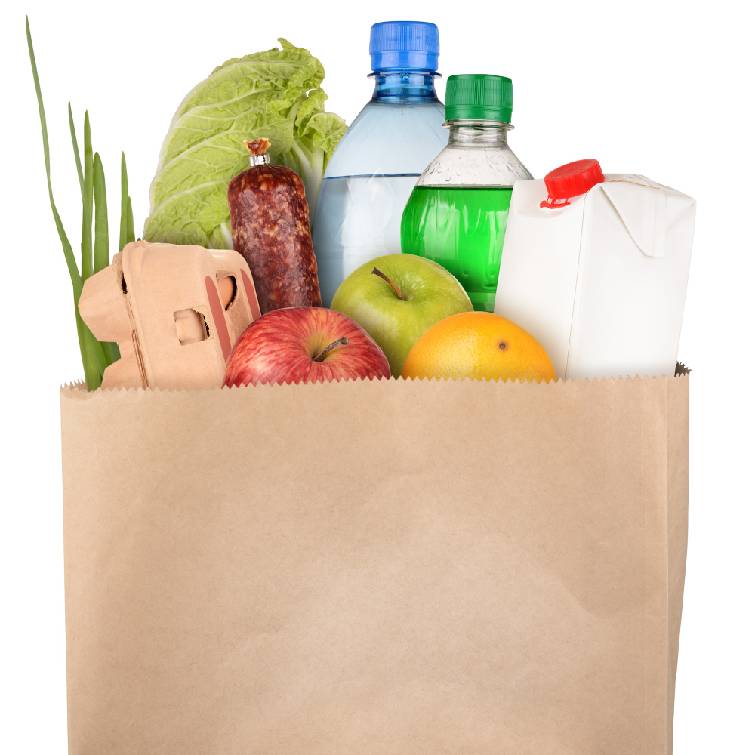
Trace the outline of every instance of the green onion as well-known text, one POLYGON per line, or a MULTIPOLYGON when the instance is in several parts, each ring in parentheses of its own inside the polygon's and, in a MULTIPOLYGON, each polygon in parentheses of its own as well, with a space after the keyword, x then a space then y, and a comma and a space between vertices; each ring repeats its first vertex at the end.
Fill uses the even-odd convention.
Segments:
MULTIPOLYGON (((105 175, 100 155, 95 152, 93 160, 94 228, 94 272, 96 273, 105 268, 109 265, 109 234, 106 189, 105 175)), ((108 342, 101 342, 107 366, 121 357, 117 344, 108 342)))
POLYGON ((106 193, 105 177, 100 155, 96 152, 93 159, 94 226, 95 230, 94 241, 94 273, 98 272, 109 265, 109 236, 106 193))
MULTIPOLYGON (((37 100, 43 144, 47 189, 52 215, 61 244, 72 287, 75 319, 86 383, 90 391, 100 386, 105 368, 119 357, 117 344, 98 342, 80 316, 78 306, 84 281, 91 275, 101 270, 109 264, 109 234, 104 169, 99 155, 93 153, 89 115, 85 112, 84 131, 84 156, 82 162, 71 106, 68 106, 68 122, 82 199, 81 272, 78 267, 70 241, 66 233, 55 202, 52 187, 48 129, 28 17, 26 16, 26 38, 37 100), (91 233, 94 219, 94 239, 91 233)), ((133 220, 125 164, 125 154, 122 158, 122 188, 126 187, 121 202, 121 236, 133 241, 133 220)))
POLYGON ((126 244, 135 240, 133 213, 131 206, 131 200, 128 189, 128 174, 125 153, 122 152, 121 167, 121 209, 120 224, 119 247, 121 251, 126 244))
POLYGON ((92 227, 93 199, 93 155, 91 139, 91 131, 88 110, 85 114, 84 137, 84 183, 82 197, 82 215, 81 268, 83 281, 87 279, 93 272, 92 227))
POLYGON ((33 48, 28 18, 27 15, 26 20, 26 31, 27 43, 37 99, 42 135, 48 194, 54 221, 63 249, 64 256, 71 280, 74 296, 74 300, 77 305, 82 286, 82 281, 70 243, 64 229, 55 203, 52 189, 51 178, 48 132, 45 112, 33 48))
POLYGON ((131 197, 129 195, 127 203, 127 241, 132 243, 135 239, 134 220, 131 197))
POLYGON ((84 180, 79 148, 72 111, 70 103, 68 103, 68 113, 69 127, 77 172, 81 191, 83 196, 84 190, 84 180))

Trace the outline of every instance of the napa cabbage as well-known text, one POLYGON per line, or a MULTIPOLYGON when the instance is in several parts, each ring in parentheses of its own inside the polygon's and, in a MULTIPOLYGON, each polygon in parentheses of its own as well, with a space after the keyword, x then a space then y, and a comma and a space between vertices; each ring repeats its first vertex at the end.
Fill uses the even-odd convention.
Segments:
POLYGON ((245 141, 266 136, 271 142, 270 155, 272 163, 288 165, 303 178, 311 210, 313 209, 327 162, 347 127, 339 116, 325 111, 326 94, 320 86, 324 77, 323 65, 307 50, 280 39, 281 47, 230 60, 217 68, 185 97, 174 116, 161 150, 157 171, 150 188, 150 212, 144 227, 144 239, 180 244, 198 244, 212 248, 231 247, 227 190, 230 180, 250 164, 245 141))

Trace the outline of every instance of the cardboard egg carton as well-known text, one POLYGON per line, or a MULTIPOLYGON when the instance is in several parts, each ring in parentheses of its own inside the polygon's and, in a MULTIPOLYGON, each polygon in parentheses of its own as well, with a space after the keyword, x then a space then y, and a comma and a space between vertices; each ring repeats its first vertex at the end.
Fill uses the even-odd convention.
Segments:
POLYGON ((261 315, 249 266, 239 253, 228 250, 208 250, 202 247, 138 241, 130 243, 113 258, 111 265, 86 281, 78 304, 81 317, 98 340, 118 343, 121 358, 105 369, 102 387, 183 388, 220 387, 223 381, 226 362, 237 340, 249 324, 261 315))

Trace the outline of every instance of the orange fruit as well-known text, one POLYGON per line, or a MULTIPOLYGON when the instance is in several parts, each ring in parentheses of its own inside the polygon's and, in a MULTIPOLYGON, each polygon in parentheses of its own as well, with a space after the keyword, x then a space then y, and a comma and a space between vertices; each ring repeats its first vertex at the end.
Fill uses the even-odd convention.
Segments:
POLYGON ((403 367, 402 376, 406 378, 439 377, 485 379, 551 380, 557 378, 549 357, 539 342, 526 331, 511 321, 491 313, 481 312, 464 312, 446 318, 434 324, 418 339, 410 351, 403 367))

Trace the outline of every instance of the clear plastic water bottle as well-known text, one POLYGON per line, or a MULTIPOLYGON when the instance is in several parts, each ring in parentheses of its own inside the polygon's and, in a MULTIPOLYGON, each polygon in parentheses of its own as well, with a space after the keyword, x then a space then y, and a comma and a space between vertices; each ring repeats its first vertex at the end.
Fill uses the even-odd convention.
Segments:
POLYGON ((375 88, 372 98, 356 118, 329 161, 315 211, 313 231, 323 303, 328 307, 335 291, 345 277, 362 264, 377 256, 401 252, 400 233, 401 215, 415 183, 427 164, 447 142, 447 132, 443 129, 444 111, 435 91, 439 45, 438 28, 432 23, 406 21, 375 23, 371 29, 370 50, 375 88))
POLYGON ((467 291, 476 310, 493 311, 513 185, 516 180, 532 177, 508 146, 507 139, 513 105, 513 88, 511 80, 503 76, 476 74, 450 76, 446 88, 445 118, 449 127, 448 144, 426 168, 411 195, 403 214, 401 229, 402 251, 426 257, 442 265, 458 279, 467 291))

